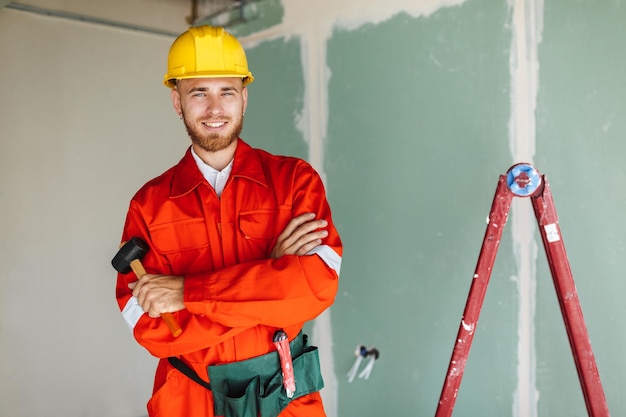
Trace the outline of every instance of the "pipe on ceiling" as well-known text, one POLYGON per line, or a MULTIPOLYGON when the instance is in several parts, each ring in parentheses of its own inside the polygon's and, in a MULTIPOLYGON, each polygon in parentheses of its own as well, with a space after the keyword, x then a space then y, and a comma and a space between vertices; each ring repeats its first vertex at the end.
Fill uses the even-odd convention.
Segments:
POLYGON ((64 19, 102 26, 134 31, 151 34, 170 37, 178 37, 179 33, 172 32, 155 28, 148 27, 117 21, 79 14, 26 5, 14 2, 11 2, 5 5, 6 8, 34 14, 64 19))

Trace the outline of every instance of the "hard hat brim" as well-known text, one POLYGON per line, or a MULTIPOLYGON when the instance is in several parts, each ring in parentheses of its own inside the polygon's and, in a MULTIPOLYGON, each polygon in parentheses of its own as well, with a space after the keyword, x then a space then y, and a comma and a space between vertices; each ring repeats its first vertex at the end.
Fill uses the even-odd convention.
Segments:
POLYGON ((238 74, 218 73, 220 74, 214 73, 210 74, 192 74, 171 78, 166 74, 164 78, 164 85, 169 88, 176 88, 176 80, 182 79, 201 78, 226 78, 230 77, 235 78, 239 78, 243 80, 243 85, 246 86, 254 81, 254 76, 250 73, 247 75, 238 74))

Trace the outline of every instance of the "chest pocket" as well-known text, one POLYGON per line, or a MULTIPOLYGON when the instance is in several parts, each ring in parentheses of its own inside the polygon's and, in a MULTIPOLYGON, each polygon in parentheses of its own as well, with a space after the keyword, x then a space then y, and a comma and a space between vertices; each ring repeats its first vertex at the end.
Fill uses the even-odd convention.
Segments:
POLYGON ((265 258, 269 255, 274 245, 279 234, 283 231, 291 217, 291 207, 282 207, 274 209, 255 209, 240 212, 238 220, 238 228, 241 236, 240 249, 246 256, 249 260, 265 258))
POLYGON ((170 266, 172 274, 183 274, 204 271, 212 269, 211 263, 209 239, 204 219, 200 218, 188 218, 149 227, 153 243, 157 251, 166 258, 167 262, 170 266))

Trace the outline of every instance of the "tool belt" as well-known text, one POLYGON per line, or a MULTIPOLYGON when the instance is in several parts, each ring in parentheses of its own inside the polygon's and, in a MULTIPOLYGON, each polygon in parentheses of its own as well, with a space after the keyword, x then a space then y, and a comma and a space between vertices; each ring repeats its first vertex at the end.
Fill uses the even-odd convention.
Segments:
POLYGON ((282 375, 278 353, 274 352, 242 361, 207 367, 210 384, 203 380, 187 365, 178 358, 167 358, 173 366, 187 376, 204 387, 212 391, 214 402, 214 416, 237 417, 276 417, 294 399, 321 390, 324 385, 320 370, 318 350, 316 346, 307 346, 307 336, 300 332, 296 338, 290 342, 296 386, 296 390, 293 398, 288 398, 287 394, 283 388, 282 375))

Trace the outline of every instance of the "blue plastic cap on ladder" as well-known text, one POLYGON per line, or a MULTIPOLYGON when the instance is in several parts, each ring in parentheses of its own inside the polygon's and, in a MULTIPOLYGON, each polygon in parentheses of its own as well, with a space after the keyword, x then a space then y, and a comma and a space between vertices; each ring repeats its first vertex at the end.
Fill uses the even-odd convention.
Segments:
POLYGON ((510 190, 514 195, 524 197, 534 194, 541 184, 541 177, 535 167, 526 163, 521 163, 515 165, 510 168, 507 174, 507 184, 510 190))

